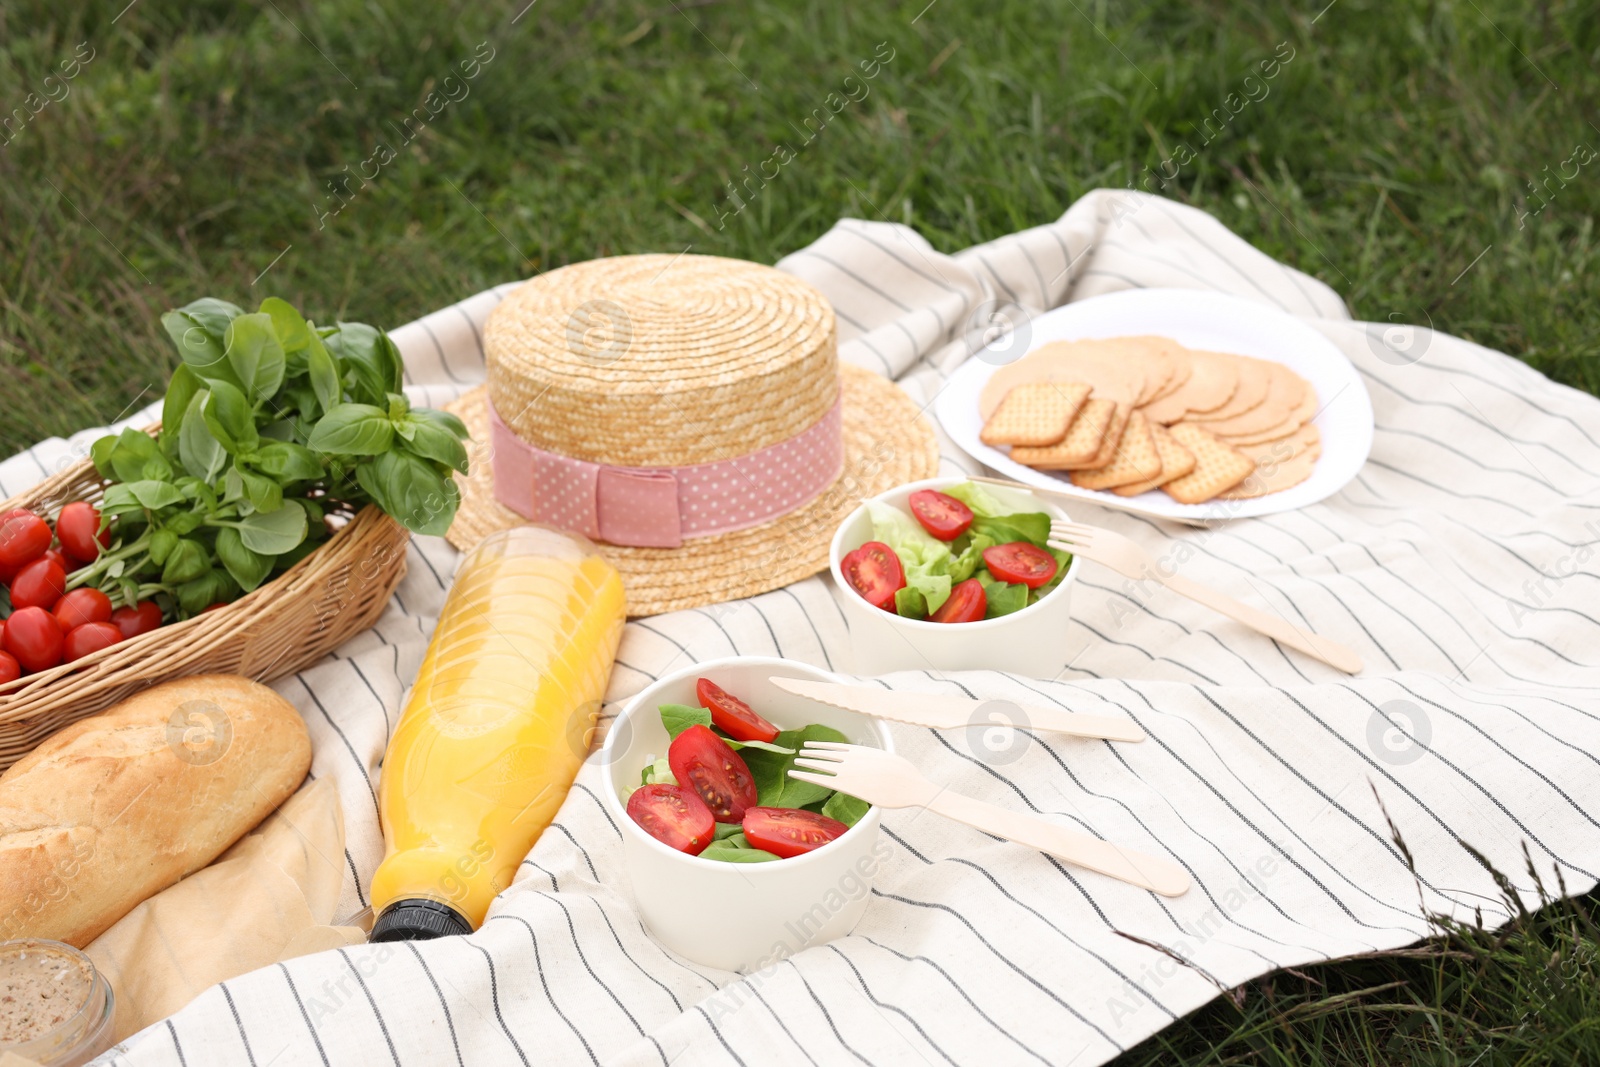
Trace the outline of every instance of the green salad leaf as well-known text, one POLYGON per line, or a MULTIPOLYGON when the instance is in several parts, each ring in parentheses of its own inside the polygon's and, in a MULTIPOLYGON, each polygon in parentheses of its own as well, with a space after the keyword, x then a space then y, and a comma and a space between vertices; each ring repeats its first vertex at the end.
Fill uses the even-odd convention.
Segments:
POLYGON ((772 853, 748 847, 736 847, 726 843, 714 843, 699 854, 700 858, 737 863, 753 863, 780 860, 780 857, 772 853))
POLYGON ((759 750, 747 751, 743 755, 757 786, 759 806, 798 808, 827 797, 834 790, 787 777, 800 749, 806 741, 847 742, 848 738, 837 730, 821 724, 811 724, 801 729, 780 732, 774 740, 774 744, 790 750, 788 755, 759 750))
POLYGON ((658 708, 663 724, 671 739, 675 740, 683 731, 696 724, 710 727, 712 723, 710 712, 707 708, 676 704, 663 704, 658 708))
POLYGON ((821 814, 853 827, 870 807, 868 803, 853 796, 836 791, 827 800, 820 810, 821 814))

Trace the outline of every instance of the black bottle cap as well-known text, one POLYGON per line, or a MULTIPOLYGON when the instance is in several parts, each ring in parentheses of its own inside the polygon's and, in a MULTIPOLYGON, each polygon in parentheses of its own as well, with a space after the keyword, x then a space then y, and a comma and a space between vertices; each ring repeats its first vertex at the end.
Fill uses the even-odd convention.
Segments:
POLYGON ((369 939, 373 943, 396 941, 427 940, 447 936, 471 934, 472 927, 468 920, 452 907, 435 901, 423 899, 402 899, 389 904, 375 921, 369 939))

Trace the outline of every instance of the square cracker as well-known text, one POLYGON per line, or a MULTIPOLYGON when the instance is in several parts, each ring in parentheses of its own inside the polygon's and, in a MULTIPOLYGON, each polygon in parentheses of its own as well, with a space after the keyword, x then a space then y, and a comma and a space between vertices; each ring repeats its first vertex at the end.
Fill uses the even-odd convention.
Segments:
POLYGON ((1056 444, 1064 438, 1071 423, 1092 391, 1092 387, 1086 383, 1049 381, 1020 384, 1008 393, 980 432, 980 441, 989 445, 1042 446, 1056 444))
POLYGON ((1113 488, 1112 492, 1122 496, 1136 496, 1190 473, 1196 465, 1196 457, 1178 442, 1165 427, 1154 423, 1149 423, 1162 468, 1157 474, 1146 480, 1113 488))
POLYGON ((1173 437, 1196 457, 1196 467, 1189 473, 1160 487, 1177 502, 1188 504, 1203 503, 1238 484, 1255 470, 1255 462, 1222 441, 1197 424, 1181 422, 1170 427, 1173 437))
POLYGON ((1148 421, 1141 415, 1135 413, 1130 416, 1111 461, 1103 467, 1073 471, 1070 476, 1072 483, 1082 488, 1098 490, 1112 489, 1118 486, 1148 480, 1161 472, 1161 459, 1148 421))
POLYGON ((1101 447, 1103 439, 1119 405, 1113 401, 1092 397, 1085 402, 1069 427, 1065 436, 1059 443, 1042 447, 1016 446, 1011 449, 1011 458, 1017 462, 1041 470, 1066 470, 1092 467, 1101 447))
POLYGON ((1131 417, 1133 407, 1124 403, 1118 403, 1110 423, 1103 433, 1101 447, 1090 467, 1097 468, 1108 466, 1112 462, 1131 417))

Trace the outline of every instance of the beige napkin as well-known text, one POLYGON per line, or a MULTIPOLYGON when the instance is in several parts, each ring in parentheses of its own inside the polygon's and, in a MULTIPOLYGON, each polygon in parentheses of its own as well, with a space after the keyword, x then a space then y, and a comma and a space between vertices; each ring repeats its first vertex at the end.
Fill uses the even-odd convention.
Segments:
POLYGON ((331 780, 320 779, 302 788, 254 830, 208 866, 142 903, 84 949, 116 993, 116 1041, 176 1012, 211 985, 272 963, 325 949, 365 942, 362 929, 332 925, 343 873, 344 840, 341 809, 331 780))

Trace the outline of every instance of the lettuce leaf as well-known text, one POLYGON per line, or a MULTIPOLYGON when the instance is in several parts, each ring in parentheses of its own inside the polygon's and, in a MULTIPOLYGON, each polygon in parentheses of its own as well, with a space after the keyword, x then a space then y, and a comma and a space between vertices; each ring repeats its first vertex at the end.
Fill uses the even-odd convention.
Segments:
POLYGON ((954 558, 948 545, 930 536, 912 516, 896 508, 878 501, 868 501, 867 506, 873 529, 873 539, 889 546, 898 556, 905 574, 907 586, 921 594, 930 613, 937 610, 948 597, 953 584, 950 571, 954 558))

